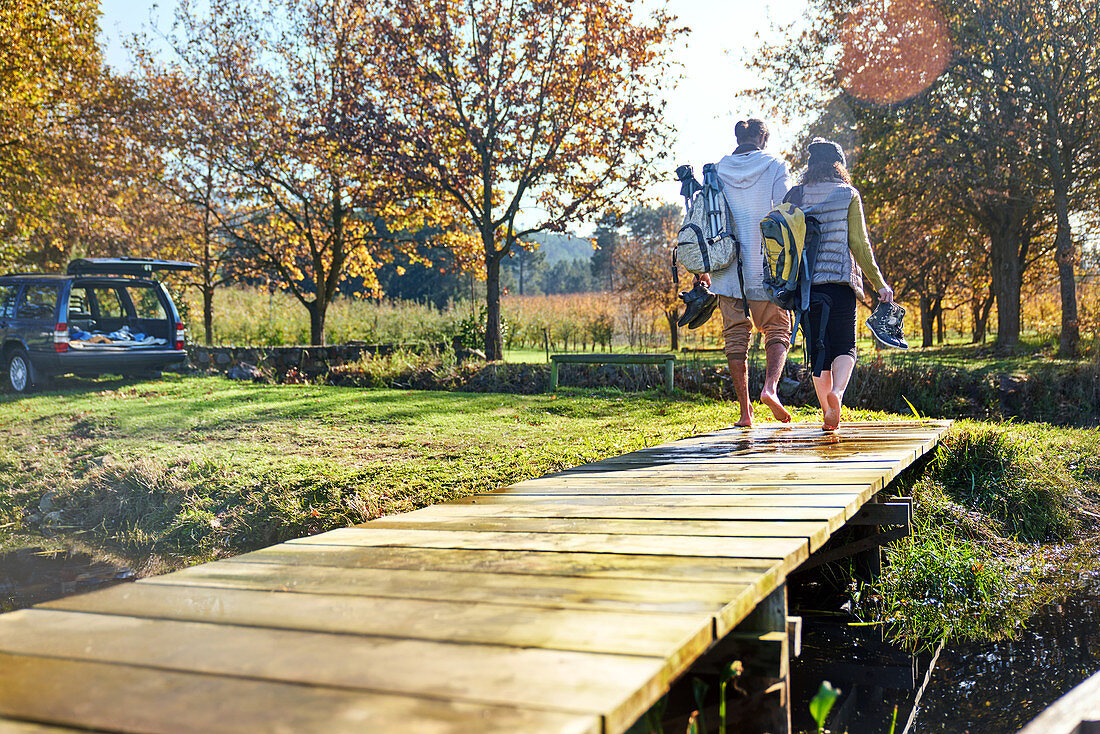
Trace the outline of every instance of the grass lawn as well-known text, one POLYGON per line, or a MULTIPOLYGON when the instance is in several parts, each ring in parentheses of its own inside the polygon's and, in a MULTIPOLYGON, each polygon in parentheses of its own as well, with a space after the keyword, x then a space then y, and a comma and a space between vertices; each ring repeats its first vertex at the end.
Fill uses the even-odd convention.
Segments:
MULTIPOLYGON (((509 484, 515 481, 732 424, 736 409, 729 403, 645 394, 564 390, 558 394, 529 396, 361 389, 302 385, 256 385, 223 379, 170 377, 154 382, 68 380, 53 391, 23 398, 0 396, 0 430, 8 437, 0 452, 0 550, 42 542, 42 535, 74 539, 139 560, 152 557, 157 568, 233 554, 295 537, 509 484)), ((796 417, 815 421, 817 412, 803 409, 796 417)), ((852 413, 851 417, 882 417, 881 413, 852 413)))

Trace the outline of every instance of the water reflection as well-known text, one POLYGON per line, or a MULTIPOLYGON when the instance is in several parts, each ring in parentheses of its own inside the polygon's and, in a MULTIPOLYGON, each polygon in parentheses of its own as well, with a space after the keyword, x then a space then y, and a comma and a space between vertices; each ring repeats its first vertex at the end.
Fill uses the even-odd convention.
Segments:
POLYGON ((912 734, 1007 734, 1016 732, 1059 697, 1100 669, 1100 584, 1058 604, 1048 606, 1021 631, 1015 640, 993 643, 955 646, 944 650, 917 711, 912 734))
POLYGON ((954 644, 941 650, 932 667, 932 654, 913 656, 883 643, 873 629, 847 626, 848 618, 827 612, 803 611, 803 656, 792 664, 792 716, 795 732, 815 729, 807 710, 808 702, 824 678, 841 687, 843 694, 830 718, 830 730, 859 734, 884 734, 889 731, 893 707, 898 706, 897 734, 1014 734, 1062 695, 1100 669, 1100 583, 1065 600, 1042 609, 1013 640, 978 644, 954 644))
POLYGON ((114 561, 94 557, 88 553, 73 549, 63 550, 48 550, 32 547, 0 554, 0 612, 22 608, 131 578, 135 575, 130 568, 114 561))

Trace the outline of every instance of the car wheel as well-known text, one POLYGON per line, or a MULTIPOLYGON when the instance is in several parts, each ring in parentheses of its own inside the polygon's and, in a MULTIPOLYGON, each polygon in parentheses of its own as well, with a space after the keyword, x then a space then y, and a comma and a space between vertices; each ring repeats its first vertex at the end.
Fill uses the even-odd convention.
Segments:
POLYGON ((14 393, 24 394, 30 391, 32 387, 31 372, 31 367, 28 354, 22 347, 16 347, 9 352, 7 363, 7 386, 14 393))

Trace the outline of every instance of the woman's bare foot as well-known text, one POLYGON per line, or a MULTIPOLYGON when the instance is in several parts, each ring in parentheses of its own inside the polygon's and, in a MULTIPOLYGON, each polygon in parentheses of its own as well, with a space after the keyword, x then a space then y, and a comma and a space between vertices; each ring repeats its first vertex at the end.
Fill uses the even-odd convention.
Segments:
POLYGON ((782 404, 775 392, 766 390, 761 392, 760 398, 762 403, 769 407, 775 419, 783 423, 787 423, 791 421, 792 417, 790 413, 782 404))
POLYGON ((841 401, 840 396, 830 391, 827 395, 827 403, 824 409, 823 426, 823 430, 836 430, 839 426, 841 414, 841 401))

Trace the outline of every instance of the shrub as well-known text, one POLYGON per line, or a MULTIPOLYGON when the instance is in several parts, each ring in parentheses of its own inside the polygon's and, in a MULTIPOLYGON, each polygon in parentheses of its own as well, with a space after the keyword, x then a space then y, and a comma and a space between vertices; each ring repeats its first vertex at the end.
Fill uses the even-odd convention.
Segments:
POLYGON ((932 475, 942 483, 948 496, 969 507, 979 510, 1000 522, 1005 534, 1025 542, 1066 540, 1077 526, 1070 510, 1076 482, 1057 458, 1042 453, 1041 444, 1025 430, 972 426, 953 432, 943 441, 932 464, 932 475))
POLYGON ((886 553, 888 563, 874 585, 856 589, 856 601, 863 612, 870 612, 887 626, 895 637, 913 646, 944 638, 982 639, 1003 636, 1027 616, 1036 572, 1030 565, 1020 566, 992 556, 975 542, 957 536, 948 528, 930 523, 920 528, 918 533, 892 546, 886 553))

